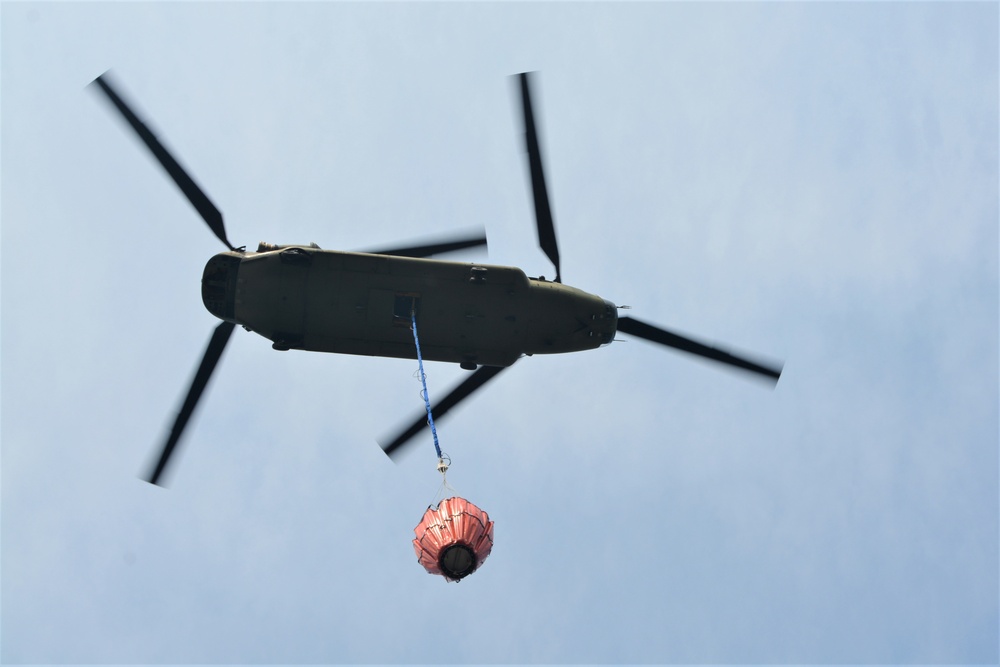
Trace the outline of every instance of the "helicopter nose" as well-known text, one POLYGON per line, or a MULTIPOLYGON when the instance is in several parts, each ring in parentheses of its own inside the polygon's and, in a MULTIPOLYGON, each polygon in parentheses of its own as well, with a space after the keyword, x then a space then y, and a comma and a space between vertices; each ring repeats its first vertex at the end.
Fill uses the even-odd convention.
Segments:
POLYGON ((202 282, 202 294, 203 302, 208 311, 220 319, 231 322, 237 323, 234 317, 235 307, 235 295, 241 255, 233 252, 225 252, 216 255, 209 260, 204 270, 202 282))

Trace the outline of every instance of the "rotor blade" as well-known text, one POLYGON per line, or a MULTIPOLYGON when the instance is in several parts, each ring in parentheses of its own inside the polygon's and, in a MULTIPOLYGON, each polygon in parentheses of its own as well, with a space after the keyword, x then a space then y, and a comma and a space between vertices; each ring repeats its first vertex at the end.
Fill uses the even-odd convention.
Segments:
POLYGON ((193 180, 111 85, 106 73, 93 80, 131 127, 205 221, 216 236, 231 250, 236 249, 227 239, 221 212, 217 209, 204 192, 193 180))
POLYGON ((756 373, 772 379, 776 383, 780 376, 782 370, 781 366, 773 367, 763 365, 710 346, 648 324, 630 317, 619 317, 618 322, 618 331, 634 335, 644 339, 729 365, 756 373))
MULTIPOLYGON (((469 377, 456 387, 436 405, 432 407, 432 414, 435 421, 439 420, 452 408, 501 372, 505 367, 482 366, 469 377)), ((379 443, 385 453, 392 457, 397 450, 409 441, 423 429, 428 427, 428 418, 425 410, 410 426, 386 444, 379 443)))
POLYGON ((425 258, 458 250, 483 246, 487 246, 487 239, 484 231, 480 231, 474 236, 464 236, 447 238, 437 242, 400 248, 371 251, 364 251, 372 254, 376 254, 420 258, 425 258))
POLYGON ((531 101, 528 73, 521 73, 519 77, 524 119, 526 149, 528 156, 537 229, 540 246, 553 264, 556 271, 555 282, 561 282, 560 273, 560 260, 553 219, 544 177, 542 160, 531 101))
POLYGON ((216 328, 214 332, 179 413, 174 423, 168 438, 162 449, 160 457, 148 480, 151 484, 157 484, 190 419, 235 327, 233 323, 224 321, 216 328))

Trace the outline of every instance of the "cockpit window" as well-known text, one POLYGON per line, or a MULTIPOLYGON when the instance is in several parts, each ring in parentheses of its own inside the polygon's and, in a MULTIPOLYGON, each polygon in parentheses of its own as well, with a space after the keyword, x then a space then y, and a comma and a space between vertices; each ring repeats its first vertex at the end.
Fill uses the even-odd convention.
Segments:
POLYGON ((240 260, 239 256, 223 253, 213 257, 207 264, 203 273, 202 288, 203 303, 212 314, 221 319, 234 322, 235 300, 235 293, 240 260))

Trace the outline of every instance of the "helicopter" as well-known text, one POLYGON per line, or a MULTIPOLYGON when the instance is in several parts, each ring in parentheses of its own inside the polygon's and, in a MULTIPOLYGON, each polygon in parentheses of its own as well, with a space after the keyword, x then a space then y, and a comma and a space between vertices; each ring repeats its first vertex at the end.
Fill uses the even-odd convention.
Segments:
MULTIPOLYGON (((436 420, 524 356, 586 351, 610 344, 620 332, 746 371, 773 384, 781 377, 782 366, 753 360, 628 316, 620 316, 615 303, 561 282, 560 258, 532 105, 530 72, 517 75, 524 134, 539 245, 555 268, 555 278, 529 277, 517 267, 431 259, 440 254, 488 245, 484 234, 456 236, 415 245, 361 252, 322 249, 317 245, 280 245, 261 242, 254 252, 229 242, 220 211, 135 112, 105 72, 92 82, 135 133, 226 249, 207 260, 202 279, 202 300, 208 311, 219 320, 158 458, 146 481, 158 485, 237 324, 271 341, 273 350, 292 350, 417 359, 412 327, 419 326, 422 357, 426 360, 458 364, 472 373, 430 409, 436 420)), ((428 415, 422 414, 381 447, 391 458, 428 424, 428 415)))

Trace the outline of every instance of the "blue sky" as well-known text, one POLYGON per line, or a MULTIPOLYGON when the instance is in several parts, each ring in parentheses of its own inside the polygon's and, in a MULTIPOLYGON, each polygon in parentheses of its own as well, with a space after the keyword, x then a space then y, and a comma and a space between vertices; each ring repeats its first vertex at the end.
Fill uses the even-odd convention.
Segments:
MULTIPOLYGON (((2 351, 1 660, 12 663, 203 662, 995 663, 998 659, 998 9, 996 3, 678 4, 3 4, 0 29, 2 351), (456 586, 422 572, 408 541, 439 484, 430 438, 396 466, 374 443, 422 408, 414 362, 272 351, 266 340, 238 330, 194 420, 167 491, 137 480, 166 429, 215 324, 198 298, 201 269, 221 245, 87 83, 107 68, 222 211, 234 244, 316 242, 327 248, 358 249, 484 225, 490 253, 462 257, 552 274, 537 245, 510 74, 537 69, 537 112, 566 282, 632 307, 635 317, 786 362, 777 389, 634 339, 586 354, 524 359, 439 425, 442 445, 455 461, 448 481, 496 521, 496 547, 482 570, 456 586)), ((464 377, 459 368, 431 363, 427 375, 432 399, 464 377)))

